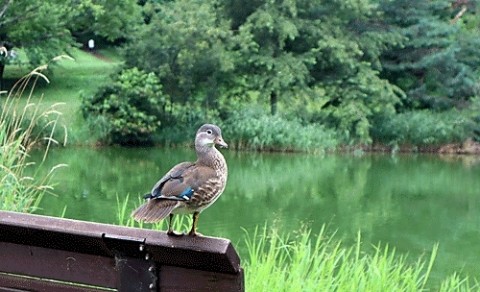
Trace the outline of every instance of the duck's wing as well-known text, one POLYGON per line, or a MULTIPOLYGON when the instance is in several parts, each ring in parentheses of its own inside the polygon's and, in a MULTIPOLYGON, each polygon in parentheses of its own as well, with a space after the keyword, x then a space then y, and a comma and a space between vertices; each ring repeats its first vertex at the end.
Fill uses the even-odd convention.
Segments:
POLYGON ((146 195, 148 201, 133 212, 132 216, 138 221, 151 222, 156 222, 161 220, 168 216, 174 209, 180 206, 184 203, 189 204, 190 200, 196 203, 206 200, 211 200, 218 190, 216 183, 218 181, 216 173, 212 168, 192 163, 182 163, 173 168, 155 184, 151 194, 146 195))
MULTIPOLYGON (((170 190, 164 191, 165 184, 168 182, 177 182, 177 184, 174 183, 173 186, 178 184, 177 188, 181 188, 180 184, 184 176, 190 172, 192 168, 194 168, 195 164, 191 162, 183 162, 175 166, 164 175, 154 186, 151 191, 151 193, 146 195, 146 199, 153 198, 157 198, 174 196, 179 194, 184 190, 180 190, 180 193, 175 192, 175 190, 170 190)), ((171 185, 171 183, 168 184, 171 185)))
POLYGON ((153 193, 154 194, 153 199, 180 201, 189 201, 195 193, 202 189, 205 189, 216 176, 216 172, 211 168, 196 164, 192 164, 190 165, 185 165, 173 171, 169 177, 161 180, 162 181, 158 186, 153 193))
POLYGON ((175 166, 162 177, 153 187, 151 193, 145 195, 145 197, 148 201, 135 210, 132 214, 133 218, 138 221, 143 221, 149 223, 158 222, 166 217, 176 208, 177 208, 182 197, 182 190, 189 189, 182 185, 183 177, 184 175, 189 173, 194 166, 194 163, 188 162, 184 162, 175 166))

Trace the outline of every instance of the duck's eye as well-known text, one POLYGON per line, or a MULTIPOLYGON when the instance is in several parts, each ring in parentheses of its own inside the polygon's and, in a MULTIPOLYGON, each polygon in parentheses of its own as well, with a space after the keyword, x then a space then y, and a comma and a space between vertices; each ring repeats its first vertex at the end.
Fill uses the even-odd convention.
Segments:
POLYGON ((213 133, 212 130, 207 130, 206 133, 210 135, 213 133))

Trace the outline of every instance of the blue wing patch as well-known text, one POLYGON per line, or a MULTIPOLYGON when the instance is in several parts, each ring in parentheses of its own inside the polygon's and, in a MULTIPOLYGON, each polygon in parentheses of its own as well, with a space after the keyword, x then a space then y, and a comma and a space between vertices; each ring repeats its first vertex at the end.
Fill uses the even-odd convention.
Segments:
POLYGON ((158 196, 153 196, 149 194, 145 195, 146 198, 162 199, 178 201, 189 201, 193 195, 195 190, 190 187, 187 187, 183 192, 176 196, 166 196, 162 195, 158 196))
POLYGON ((182 193, 177 196, 180 199, 182 199, 186 201, 190 200, 194 192, 194 191, 191 187, 187 187, 182 193))

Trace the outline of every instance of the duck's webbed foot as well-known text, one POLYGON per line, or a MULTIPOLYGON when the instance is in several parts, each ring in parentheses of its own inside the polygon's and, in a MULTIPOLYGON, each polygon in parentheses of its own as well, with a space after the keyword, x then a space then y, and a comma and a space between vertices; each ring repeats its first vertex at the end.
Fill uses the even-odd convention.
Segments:
POLYGON ((185 235, 185 233, 181 232, 183 233, 178 233, 172 230, 168 230, 167 233, 168 236, 180 237, 185 235))

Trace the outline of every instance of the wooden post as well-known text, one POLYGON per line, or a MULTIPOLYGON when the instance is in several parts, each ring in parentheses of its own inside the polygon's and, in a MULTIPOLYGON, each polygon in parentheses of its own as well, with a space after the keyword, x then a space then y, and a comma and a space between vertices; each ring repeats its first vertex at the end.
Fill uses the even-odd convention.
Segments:
POLYGON ((244 291, 244 278, 239 257, 229 240, 209 237, 170 237, 163 232, 43 216, 0 211, 0 291, 159 291, 244 291))

